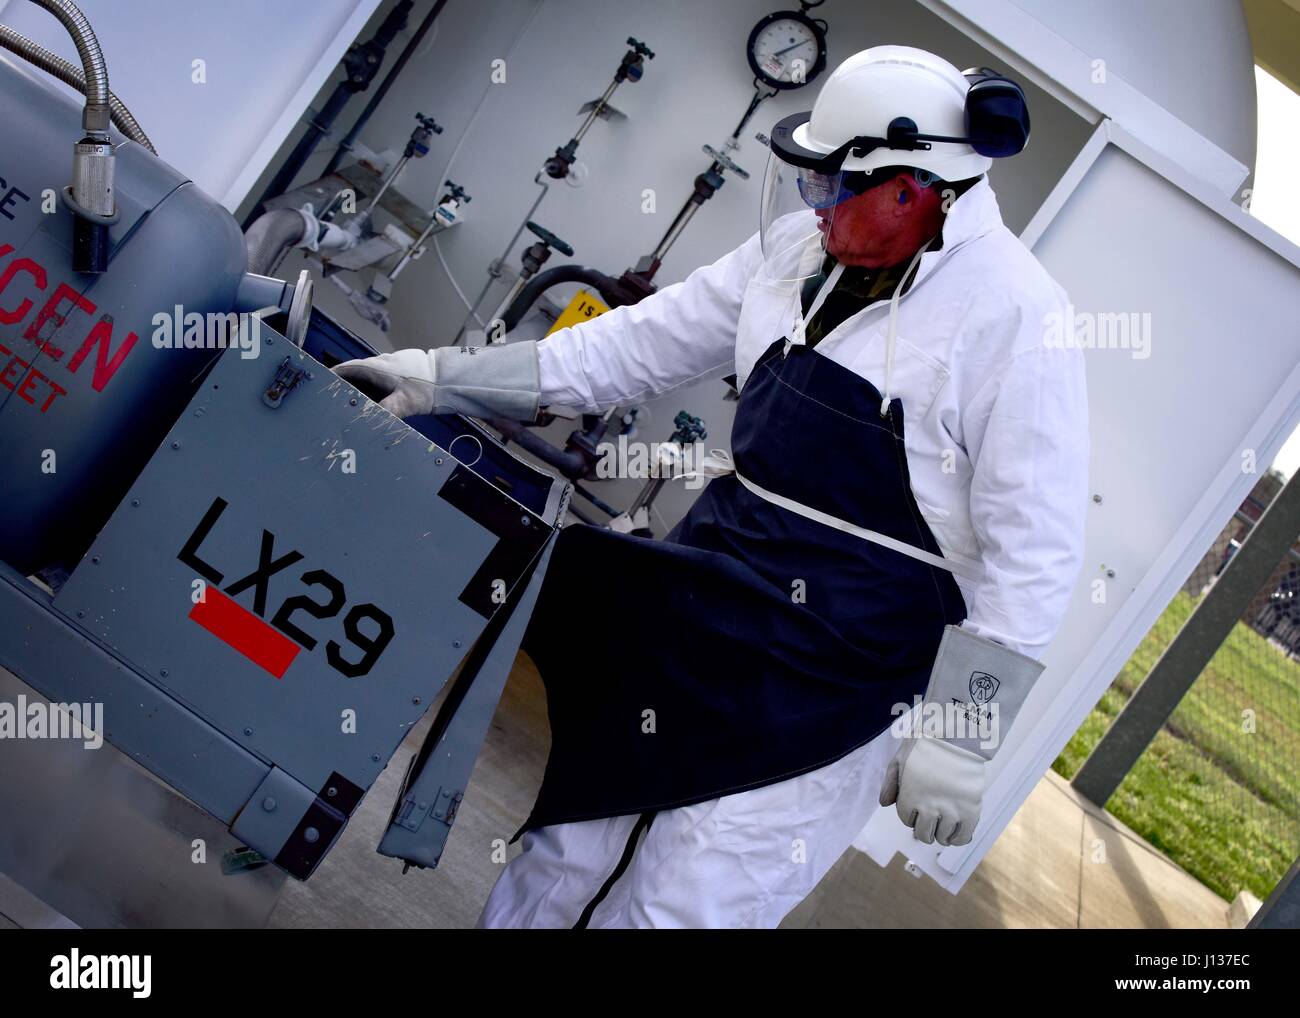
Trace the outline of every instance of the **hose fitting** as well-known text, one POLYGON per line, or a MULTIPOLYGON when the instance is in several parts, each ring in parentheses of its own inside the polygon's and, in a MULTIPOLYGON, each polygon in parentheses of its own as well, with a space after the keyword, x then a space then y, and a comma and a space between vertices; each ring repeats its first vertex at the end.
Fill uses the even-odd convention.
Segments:
POLYGON ((65 192, 65 199, 74 212, 73 271, 96 274, 106 271, 109 258, 109 224, 117 215, 113 188, 115 157, 108 133, 112 118, 111 96, 106 65, 100 45, 87 19, 71 0, 31 0, 59 20, 73 40, 83 67, 85 103, 82 120, 86 136, 75 144, 70 192, 65 192))

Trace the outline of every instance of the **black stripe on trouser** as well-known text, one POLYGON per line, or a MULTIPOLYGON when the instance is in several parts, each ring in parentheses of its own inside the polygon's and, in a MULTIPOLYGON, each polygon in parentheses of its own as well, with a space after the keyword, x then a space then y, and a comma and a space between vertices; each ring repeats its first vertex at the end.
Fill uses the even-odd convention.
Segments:
POLYGON ((632 859, 639 836, 649 827, 655 815, 654 811, 641 813, 629 836, 623 852, 615 868, 594 897, 589 902, 572 928, 577 929, 586 929, 595 910, 606 898, 614 885, 626 870, 632 859))

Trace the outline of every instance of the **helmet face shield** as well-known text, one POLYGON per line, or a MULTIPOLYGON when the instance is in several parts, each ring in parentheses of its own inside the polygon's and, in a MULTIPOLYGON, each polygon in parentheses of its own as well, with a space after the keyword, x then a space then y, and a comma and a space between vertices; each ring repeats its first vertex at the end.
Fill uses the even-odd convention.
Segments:
POLYGON ((770 278, 790 281, 808 278, 820 272, 837 205, 855 195, 844 186, 842 173, 826 173, 790 165, 773 152, 770 156, 764 182, 760 220, 760 236, 764 260, 770 278))

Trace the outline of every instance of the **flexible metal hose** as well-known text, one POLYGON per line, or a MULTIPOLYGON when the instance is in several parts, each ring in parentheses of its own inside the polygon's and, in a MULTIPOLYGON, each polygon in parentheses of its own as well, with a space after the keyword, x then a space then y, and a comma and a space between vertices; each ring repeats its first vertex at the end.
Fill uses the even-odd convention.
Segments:
POLYGON ((89 106, 108 108, 110 93, 106 63, 96 37, 88 21, 77 6, 69 0, 31 0, 57 18, 71 35, 82 63, 86 82, 85 94, 89 106))
MULTIPOLYGON (((6 26, 0 24, 0 48, 7 49, 37 67, 56 77, 84 94, 86 90, 86 79, 84 73, 74 65, 6 26)), ((114 125, 128 138, 157 155, 156 149, 144 131, 125 104, 110 92, 109 105, 114 125)))

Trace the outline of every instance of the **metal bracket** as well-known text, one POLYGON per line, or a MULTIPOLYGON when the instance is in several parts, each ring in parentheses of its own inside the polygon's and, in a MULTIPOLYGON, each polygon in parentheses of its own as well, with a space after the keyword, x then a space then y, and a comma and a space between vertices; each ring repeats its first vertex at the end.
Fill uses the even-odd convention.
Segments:
POLYGON ((596 110, 596 116, 602 120, 618 122, 628 119, 628 115, 600 99, 586 101, 578 111, 579 117, 596 110))
POLYGON ((432 810, 434 818, 442 821, 450 826, 453 823, 460 804, 463 798, 463 791, 441 788, 437 799, 432 810))
POLYGON ((420 801, 412 794, 408 794, 403 800, 394 818, 393 822, 407 830, 417 832, 427 817, 431 816, 449 826, 453 823, 460 804, 463 799, 463 791, 440 786, 437 796, 433 802, 420 801))
POLYGON ((305 377, 309 377, 308 371, 294 367, 289 357, 285 357, 277 368, 275 375, 269 387, 263 394, 263 402, 269 407, 274 409, 280 406, 284 397, 305 377))

